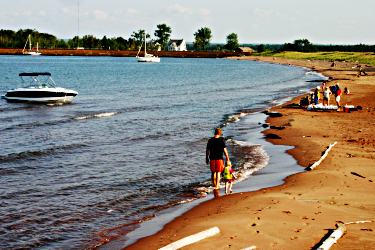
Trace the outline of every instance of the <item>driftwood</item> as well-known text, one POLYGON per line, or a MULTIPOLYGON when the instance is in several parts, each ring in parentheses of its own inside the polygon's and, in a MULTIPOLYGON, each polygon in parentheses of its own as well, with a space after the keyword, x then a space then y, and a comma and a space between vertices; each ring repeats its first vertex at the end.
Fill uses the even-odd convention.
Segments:
POLYGON ((327 156, 329 152, 333 147, 334 146, 338 143, 337 142, 333 142, 335 143, 329 145, 322 155, 320 159, 310 166, 304 169, 307 170, 312 170, 319 165, 320 165, 320 164, 327 156))
POLYGON ((318 250, 327 250, 331 248, 333 244, 335 244, 339 238, 341 238, 346 232, 346 227, 345 225, 357 224, 370 223, 374 222, 374 220, 362 220, 360 221, 356 221, 344 223, 342 222, 338 222, 336 225, 336 229, 331 232, 331 233, 326 235, 325 238, 322 239, 321 243, 318 243, 317 246, 313 247, 313 249, 318 250))
POLYGON ((316 248, 318 250, 327 250, 331 248, 333 244, 335 244, 340 237, 346 232, 346 229, 345 224, 340 222, 336 224, 336 229, 323 241, 321 245, 316 248))
POLYGON ((261 112, 269 116, 270 117, 282 117, 283 115, 281 113, 273 111, 266 110, 266 111, 261 112))
POLYGON ((247 247, 240 250, 255 250, 256 248, 256 246, 249 246, 251 247, 247 247))
POLYGON ((345 225, 356 224, 371 223, 375 221, 373 220, 361 220, 363 221, 359 221, 349 222, 345 223, 345 225))
POLYGON ((179 249, 183 247, 197 242, 203 239, 214 236, 215 235, 220 233, 220 229, 217 227, 213 227, 211 228, 206 230, 192 235, 186 237, 172 243, 159 249, 160 250, 174 250, 179 249))

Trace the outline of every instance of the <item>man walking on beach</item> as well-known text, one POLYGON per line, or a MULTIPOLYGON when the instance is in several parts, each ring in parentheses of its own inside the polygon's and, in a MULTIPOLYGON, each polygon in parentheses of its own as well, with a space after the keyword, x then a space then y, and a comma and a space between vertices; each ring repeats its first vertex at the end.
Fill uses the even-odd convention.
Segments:
POLYGON ((225 141, 223 137, 221 137, 222 133, 222 131, 219 127, 215 129, 214 137, 210 138, 208 141, 206 149, 206 164, 210 164, 211 176, 212 184, 214 188, 214 189, 218 190, 220 186, 220 182, 221 174, 224 168, 224 163, 223 154, 225 155, 227 163, 228 162, 230 162, 228 154, 226 147, 225 141))

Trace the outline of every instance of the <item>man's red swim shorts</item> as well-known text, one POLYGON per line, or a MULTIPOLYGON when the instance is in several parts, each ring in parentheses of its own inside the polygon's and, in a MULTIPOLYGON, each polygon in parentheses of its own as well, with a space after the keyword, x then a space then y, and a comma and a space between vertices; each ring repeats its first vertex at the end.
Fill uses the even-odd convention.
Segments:
POLYGON ((213 172, 222 172, 224 169, 224 160, 220 159, 218 160, 210 160, 210 170, 213 172))

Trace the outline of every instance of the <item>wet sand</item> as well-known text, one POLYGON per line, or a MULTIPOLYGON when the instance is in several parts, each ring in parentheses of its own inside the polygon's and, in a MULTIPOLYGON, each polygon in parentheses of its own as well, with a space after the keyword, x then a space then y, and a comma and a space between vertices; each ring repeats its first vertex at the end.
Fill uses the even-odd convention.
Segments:
MULTIPOLYGON (((374 141, 375 121, 375 73, 370 71, 368 76, 357 77, 351 63, 338 62, 333 69, 330 62, 289 60, 269 57, 241 57, 240 60, 255 60, 309 67, 333 79, 329 84, 339 82, 341 87, 349 87, 351 94, 342 96, 342 104, 361 105, 362 110, 350 112, 315 112, 297 108, 287 108, 285 104, 272 109, 281 113, 282 117, 268 118, 268 122, 276 127, 263 133, 277 135, 282 139, 269 139, 271 143, 295 146, 287 152, 292 155, 302 167, 306 167, 318 160, 328 145, 337 141, 337 145, 332 148, 327 157, 317 168, 288 177, 284 185, 264 189, 254 192, 238 193, 211 200, 197 206, 169 223, 158 233, 140 240, 125 249, 157 249, 179 239, 215 226, 219 227, 220 234, 186 247, 183 249, 240 249, 255 245, 259 249, 309 249, 315 246, 330 230, 335 228, 336 222, 373 221, 365 223, 347 225, 347 233, 330 249, 375 249, 375 145, 374 141), (278 130, 277 127, 286 127, 278 130)), ((300 96, 288 103, 299 103, 300 96)))

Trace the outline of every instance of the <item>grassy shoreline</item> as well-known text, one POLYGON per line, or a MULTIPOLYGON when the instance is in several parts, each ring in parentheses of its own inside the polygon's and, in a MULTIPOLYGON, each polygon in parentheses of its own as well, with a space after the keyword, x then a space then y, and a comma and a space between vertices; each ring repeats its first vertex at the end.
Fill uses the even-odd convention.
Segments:
POLYGON ((331 61, 348 62, 361 64, 365 64, 371 66, 375 66, 375 52, 308 52, 310 53, 302 52, 297 52, 291 51, 289 52, 268 52, 253 54, 256 56, 274 57, 287 59, 304 60, 310 60, 331 61))

